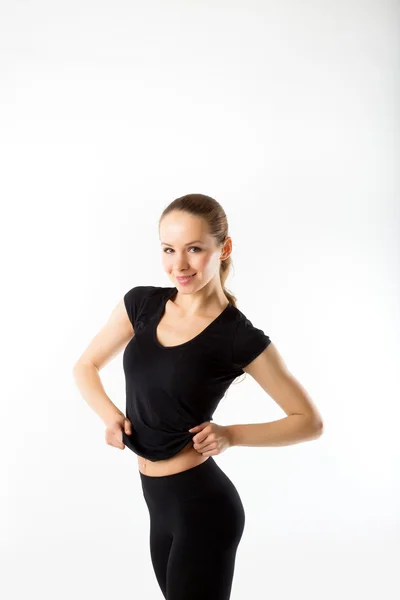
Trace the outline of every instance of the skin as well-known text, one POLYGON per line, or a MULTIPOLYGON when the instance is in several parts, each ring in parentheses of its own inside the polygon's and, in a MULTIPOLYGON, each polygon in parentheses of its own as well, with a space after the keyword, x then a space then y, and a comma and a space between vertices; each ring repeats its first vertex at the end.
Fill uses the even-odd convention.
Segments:
POLYGON ((160 224, 160 240, 162 251, 162 267, 169 277, 173 286, 177 287, 178 291, 174 303, 179 307, 182 316, 190 318, 194 316, 215 315, 221 312, 227 304, 227 299, 223 291, 219 273, 221 260, 226 260, 232 252, 232 239, 228 236, 222 245, 217 244, 214 237, 208 233, 207 223, 201 218, 178 211, 174 211, 164 217, 160 224), (196 273, 196 277, 186 285, 181 285, 175 277, 196 273), (187 243, 198 239, 202 242, 188 246, 187 243))
MULTIPOLYGON (((207 224, 204 219, 179 211, 173 211, 165 216, 160 223, 159 235, 162 253, 162 265, 172 284, 178 290, 173 303, 175 312, 170 318, 178 322, 182 320, 190 323, 196 327, 196 321, 205 319, 210 322, 225 309, 228 302, 223 290, 219 273, 221 260, 226 260, 232 252, 232 239, 228 236, 222 244, 218 244, 213 236, 209 233, 207 224), (192 281, 184 285, 180 283, 176 276, 196 274, 192 281)), ((156 468, 159 475, 189 468, 204 461, 215 448, 215 442, 221 451, 229 446, 228 428, 212 423, 204 423, 190 430, 200 435, 176 456, 161 462, 156 468), (211 435, 210 439, 201 431, 207 426, 212 429, 206 431, 211 435)), ((138 460, 139 468, 143 473, 150 474, 148 467, 154 468, 152 462, 139 456, 138 460)), ((188 340, 193 337, 187 327, 188 340)), ((199 325, 201 330, 209 323, 203 324, 199 325)))
MULTIPOLYGON (((212 422, 202 423, 190 430, 195 433, 192 444, 178 455, 164 461, 153 462, 137 457, 141 472, 146 472, 146 465, 154 469, 151 474, 157 475, 171 474, 203 462, 209 456, 219 454, 233 445, 254 446, 273 446, 286 445, 317 438, 322 434, 322 418, 306 390, 289 371, 274 343, 270 343, 266 349, 244 369, 285 412, 287 417, 273 422, 222 426, 212 422)), ((175 210, 161 220, 159 233, 162 255, 162 265, 172 284, 178 291, 172 304, 174 312, 170 314, 169 319, 190 319, 190 323, 212 321, 227 305, 227 299, 222 288, 219 271, 221 260, 226 260, 232 251, 232 240, 228 236, 220 246, 208 232, 207 224, 203 219, 175 210), (193 274, 197 275, 190 284, 180 285, 175 275, 193 274), (193 244, 187 244, 195 240, 201 240, 193 244)), ((131 423, 106 395, 99 376, 100 370, 126 347, 134 332, 122 299, 114 309, 108 321, 91 342, 74 366, 74 374, 84 398, 97 413, 106 425, 105 435, 106 443, 120 449, 125 449, 122 439, 122 428, 128 434, 132 434, 131 423)))

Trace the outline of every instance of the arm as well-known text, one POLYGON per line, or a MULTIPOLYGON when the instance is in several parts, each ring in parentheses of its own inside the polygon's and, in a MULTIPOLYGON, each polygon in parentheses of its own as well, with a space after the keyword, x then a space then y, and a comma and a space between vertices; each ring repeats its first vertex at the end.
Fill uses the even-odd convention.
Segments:
POLYGON ((305 389, 290 372, 287 368, 275 345, 271 342, 266 349, 244 368, 282 409, 288 416, 275 421, 263 423, 228 425, 227 430, 231 445, 244 446, 278 446, 289 445, 318 438, 322 435, 323 427, 322 417, 305 389))
POLYGON ((73 367, 73 375, 77 386, 84 399, 99 416, 105 425, 114 422, 116 418, 124 415, 113 403, 105 391, 100 378, 99 371, 118 354, 122 351, 134 334, 133 327, 128 317, 123 300, 122 299, 112 312, 106 324, 91 341, 86 349, 73 367))

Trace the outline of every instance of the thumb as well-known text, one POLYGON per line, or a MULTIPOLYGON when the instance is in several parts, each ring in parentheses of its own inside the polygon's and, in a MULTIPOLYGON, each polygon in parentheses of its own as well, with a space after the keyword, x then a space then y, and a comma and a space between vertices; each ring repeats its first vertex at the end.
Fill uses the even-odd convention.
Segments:
POLYGON ((205 425, 204 423, 201 424, 196 426, 191 428, 191 429, 187 430, 190 432, 195 432, 195 431, 197 432, 202 429, 205 425))
POLYGON ((132 426, 130 420, 126 418, 124 422, 124 430, 127 435, 133 434, 132 433, 132 426))

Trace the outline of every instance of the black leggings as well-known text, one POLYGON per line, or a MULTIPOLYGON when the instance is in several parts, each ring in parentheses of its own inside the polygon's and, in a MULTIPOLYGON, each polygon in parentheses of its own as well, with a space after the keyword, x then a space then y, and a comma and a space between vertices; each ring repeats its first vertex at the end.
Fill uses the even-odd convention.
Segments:
POLYGON ((166 600, 229 600, 231 591, 237 547, 241 539, 245 523, 245 514, 238 490, 210 455, 206 461, 185 471, 170 475, 154 477, 140 473, 143 493, 150 514, 150 554, 157 581, 166 600))

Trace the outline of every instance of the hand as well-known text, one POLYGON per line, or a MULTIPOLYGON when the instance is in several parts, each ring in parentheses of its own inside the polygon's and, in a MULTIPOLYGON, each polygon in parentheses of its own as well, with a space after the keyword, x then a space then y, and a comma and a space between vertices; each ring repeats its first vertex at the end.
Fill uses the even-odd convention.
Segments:
POLYGON ((117 416, 109 423, 107 423, 105 433, 105 439, 107 444, 115 447, 120 449, 124 449, 125 445, 123 442, 123 437, 122 435, 123 431, 129 436, 132 432, 132 426, 130 420, 128 419, 122 414, 117 416))
POLYGON ((192 439, 195 449, 204 456, 208 456, 217 455, 221 453, 231 446, 232 442, 228 426, 222 426, 208 421, 189 429, 189 432, 195 432, 197 433, 192 439))

